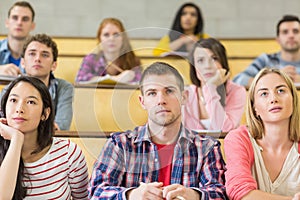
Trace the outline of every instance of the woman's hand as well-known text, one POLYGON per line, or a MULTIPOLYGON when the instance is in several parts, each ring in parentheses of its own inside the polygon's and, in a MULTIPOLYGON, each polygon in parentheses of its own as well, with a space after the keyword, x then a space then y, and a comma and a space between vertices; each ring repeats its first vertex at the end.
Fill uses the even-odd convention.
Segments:
POLYGON ((230 76, 230 73, 227 73, 226 75, 226 70, 222 68, 223 69, 218 69, 215 74, 215 75, 210 78, 206 80, 206 83, 208 83, 218 86, 222 84, 228 80, 230 76))
POLYGON ((114 76, 112 76, 112 79, 118 82, 123 82, 127 83, 131 81, 135 78, 135 72, 131 70, 126 70, 124 71, 118 75, 114 76))
POLYGON ((24 134, 20 132, 20 131, 13 128, 7 125, 7 120, 4 118, 0 118, 0 134, 5 140, 9 140, 18 139, 22 141, 23 144, 24 138, 24 134))

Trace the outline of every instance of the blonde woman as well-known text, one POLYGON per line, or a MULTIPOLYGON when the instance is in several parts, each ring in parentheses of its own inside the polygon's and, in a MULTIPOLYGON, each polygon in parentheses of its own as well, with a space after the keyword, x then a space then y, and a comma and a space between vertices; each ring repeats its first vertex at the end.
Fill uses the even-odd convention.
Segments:
POLYGON ((296 89, 293 84, 291 79, 283 72, 278 69, 273 69, 265 68, 257 74, 253 81, 249 90, 249 96, 247 101, 246 116, 248 126, 243 126, 230 132, 225 139, 225 153, 227 164, 226 166, 228 170, 225 172, 226 184, 226 190, 230 199, 270 199, 274 200, 287 199, 300 199, 300 181, 299 177, 300 171, 299 145, 300 135, 299 110, 299 101, 296 89))

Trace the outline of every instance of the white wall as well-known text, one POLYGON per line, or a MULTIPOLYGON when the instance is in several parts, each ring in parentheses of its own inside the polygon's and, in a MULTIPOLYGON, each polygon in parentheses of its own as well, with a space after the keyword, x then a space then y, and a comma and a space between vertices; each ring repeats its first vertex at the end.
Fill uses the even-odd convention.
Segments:
MULTIPOLYGON (((131 37, 148 38, 159 38, 167 32, 171 25, 176 12, 180 5, 187 1, 179 0, 82 0, 28 0, 33 6, 36 12, 36 20, 37 26, 34 33, 46 33, 53 36, 81 36, 94 37, 99 24, 104 17, 116 17, 122 20, 131 37), (150 29, 146 27, 159 27, 150 29)), ((250 0, 190 0, 201 7, 205 21, 205 32, 212 36, 219 38, 243 38, 247 37, 256 38, 271 38, 275 36, 275 27, 278 20, 286 13, 300 15, 300 0, 250 0)), ((7 10, 16 0, 1 0, 0 5, 0 34, 6 34, 6 30, 4 22, 7 17, 7 10)))

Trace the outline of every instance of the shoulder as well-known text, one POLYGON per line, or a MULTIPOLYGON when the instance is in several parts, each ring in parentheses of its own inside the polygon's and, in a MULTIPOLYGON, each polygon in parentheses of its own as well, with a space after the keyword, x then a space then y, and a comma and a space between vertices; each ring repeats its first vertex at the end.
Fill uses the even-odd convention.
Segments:
POLYGON ((53 139, 53 151, 60 150, 65 152, 69 154, 75 151, 76 152, 80 152, 81 150, 77 144, 73 142, 68 139, 64 139, 55 137, 53 139))
POLYGON ((72 91, 74 87, 73 86, 71 83, 63 79, 58 78, 54 78, 57 80, 58 85, 58 89, 62 88, 67 89, 72 89, 72 91))
POLYGON ((196 148, 201 148, 203 152, 204 151, 208 151, 207 152, 213 149, 215 145, 216 146, 220 146, 220 142, 216 139, 212 137, 207 135, 199 134, 198 132, 191 130, 186 129, 186 130, 188 137, 192 139, 194 144, 198 147, 196 148))
POLYGON ((236 141, 244 141, 242 142, 250 141, 250 136, 249 138, 248 130, 247 126, 243 125, 242 125, 236 129, 230 131, 226 136, 224 140, 225 141, 231 141, 229 142, 234 143, 236 141))
POLYGON ((167 35, 163 36, 160 40, 162 43, 162 41, 167 42, 171 41, 170 40, 170 39, 169 35, 167 35))
POLYGON ((120 143, 124 144, 128 142, 132 143, 138 139, 138 137, 143 137, 143 136, 146 131, 146 126, 138 126, 133 130, 129 130, 122 132, 115 132, 111 134, 111 138, 112 142, 116 144, 120 143))
POLYGON ((192 96, 196 95, 198 93, 198 89, 197 91, 198 87, 196 85, 190 84, 192 85, 185 86, 184 88, 188 93, 189 97, 192 96))
POLYGON ((1 40, 0 41, 0 52, 4 52, 8 50, 8 41, 6 37, 5 39, 1 40))
POLYGON ((246 90, 244 86, 237 84, 230 80, 228 80, 227 83, 226 87, 227 93, 231 93, 232 92, 237 93, 241 93, 245 95, 246 95, 246 90))

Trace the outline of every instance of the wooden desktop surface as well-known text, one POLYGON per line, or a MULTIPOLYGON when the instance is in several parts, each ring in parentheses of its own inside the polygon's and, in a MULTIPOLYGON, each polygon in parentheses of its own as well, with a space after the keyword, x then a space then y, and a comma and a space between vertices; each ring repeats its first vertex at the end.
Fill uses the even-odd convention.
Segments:
MULTIPOLYGON (((109 138, 110 136, 113 132, 109 132, 85 131, 56 131, 55 133, 55 137, 65 137, 84 138, 109 138)), ((213 131, 211 131, 207 132, 203 131, 198 134, 210 136, 216 139, 224 139, 227 134, 227 132, 213 131)))

